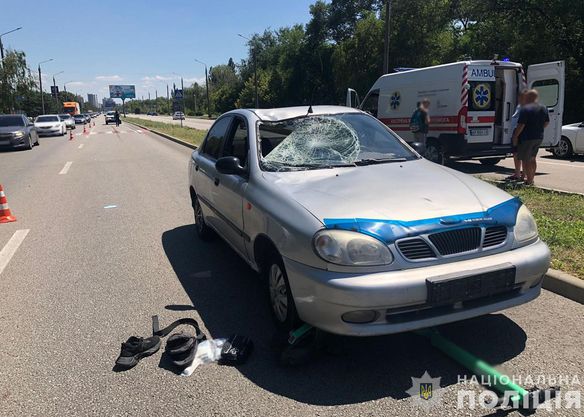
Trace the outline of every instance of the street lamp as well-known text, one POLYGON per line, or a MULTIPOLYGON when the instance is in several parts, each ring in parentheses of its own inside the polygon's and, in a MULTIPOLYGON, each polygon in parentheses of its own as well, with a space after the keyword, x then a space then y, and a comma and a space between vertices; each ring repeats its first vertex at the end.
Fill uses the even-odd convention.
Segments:
POLYGON ((255 99, 255 108, 259 108, 258 86, 257 81, 257 68, 256 51, 256 47, 255 42, 251 39, 241 34, 238 34, 238 36, 248 41, 250 45, 252 48, 252 56, 254 68, 254 77, 255 99))
POLYGON ((63 84, 64 88, 64 92, 67 93, 66 85, 75 81, 72 80, 70 81, 68 81, 63 84))
POLYGON ((52 57, 51 59, 46 60, 39 63, 38 66, 39 82, 39 86, 41 97, 42 109, 42 113, 45 114, 44 95, 42 86, 42 82, 41 65, 48 62, 53 61, 52 57))
POLYGON ((206 92, 207 106, 208 117, 211 118, 210 107, 209 92, 208 83, 208 79, 207 64, 197 59, 193 59, 197 62, 203 65, 204 65, 205 69, 206 92))
POLYGON ((19 27, 12 30, 0 34, 0 55, 3 63, 4 57, 4 51, 2 41, 2 36, 9 34, 22 29, 22 27, 19 27))

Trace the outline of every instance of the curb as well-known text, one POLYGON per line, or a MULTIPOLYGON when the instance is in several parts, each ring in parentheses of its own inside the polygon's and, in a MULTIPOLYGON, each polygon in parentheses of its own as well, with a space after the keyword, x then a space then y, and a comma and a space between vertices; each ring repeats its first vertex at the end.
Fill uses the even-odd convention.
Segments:
POLYGON ((126 123, 136 126, 142 129, 150 132, 165 138, 174 142, 195 150, 198 148, 197 145, 192 144, 175 137, 158 131, 138 124, 131 122, 127 122, 126 120, 126 123))
MULTIPOLYGON (((550 192, 555 192, 560 194, 569 195, 575 195, 584 196, 584 193, 577 192, 573 191, 569 191, 552 188, 541 186, 536 186, 533 187, 535 188, 543 190, 550 192)), ((494 183, 498 185, 507 185, 506 181, 494 178, 482 177, 478 174, 477 178, 481 180, 494 183)), ((516 187, 521 189, 521 186, 516 187)))
POLYGON ((557 270, 549 269, 544 278, 543 283, 543 288, 569 299, 584 304, 584 281, 564 272, 557 270))

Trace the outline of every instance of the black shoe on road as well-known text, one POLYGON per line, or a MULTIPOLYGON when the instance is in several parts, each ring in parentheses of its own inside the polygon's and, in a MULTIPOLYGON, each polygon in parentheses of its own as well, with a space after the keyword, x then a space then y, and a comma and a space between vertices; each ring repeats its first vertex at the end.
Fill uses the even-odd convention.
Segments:
POLYGON ((120 355, 116 361, 116 365, 121 368, 129 369, 137 365, 140 360, 157 352, 162 344, 159 336, 154 336, 146 338, 131 336, 127 341, 122 343, 120 355))

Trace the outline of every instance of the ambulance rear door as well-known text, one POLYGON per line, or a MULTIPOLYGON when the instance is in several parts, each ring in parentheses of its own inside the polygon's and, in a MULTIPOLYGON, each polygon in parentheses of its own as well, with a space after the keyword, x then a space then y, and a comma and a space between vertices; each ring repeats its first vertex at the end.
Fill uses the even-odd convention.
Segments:
POLYGON ((549 112, 550 122, 544 133, 544 139, 541 147, 547 147, 557 145, 561 137, 563 107, 564 103, 565 69, 565 61, 556 61, 552 62, 530 65, 527 72, 527 82, 529 88, 537 90, 539 94, 539 101, 547 107, 549 112))
POLYGON ((495 105, 496 104, 495 95, 495 66, 482 63, 478 64, 470 64, 468 67, 468 107, 466 140, 468 144, 483 144, 492 143, 494 139, 495 105))

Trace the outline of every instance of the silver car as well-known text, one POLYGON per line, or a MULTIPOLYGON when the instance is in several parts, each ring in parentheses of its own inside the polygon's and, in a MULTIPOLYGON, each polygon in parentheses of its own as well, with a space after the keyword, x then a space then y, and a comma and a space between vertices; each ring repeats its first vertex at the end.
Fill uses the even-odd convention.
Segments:
POLYGON ((540 294, 543 277, 551 262, 548 247, 539 239, 536 224, 530 212, 520 201, 501 190, 475 178, 425 160, 394 133, 372 116, 355 109, 333 106, 315 106, 253 110, 234 110, 223 115, 213 124, 200 148, 193 152, 189 167, 190 192, 198 235, 205 240, 218 233, 253 269, 264 275, 274 318, 282 327, 291 328, 302 321, 335 334, 366 336, 403 332, 475 317, 529 302, 540 294))

